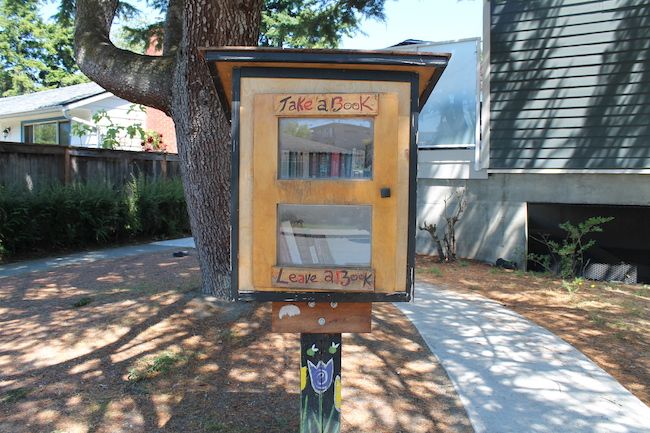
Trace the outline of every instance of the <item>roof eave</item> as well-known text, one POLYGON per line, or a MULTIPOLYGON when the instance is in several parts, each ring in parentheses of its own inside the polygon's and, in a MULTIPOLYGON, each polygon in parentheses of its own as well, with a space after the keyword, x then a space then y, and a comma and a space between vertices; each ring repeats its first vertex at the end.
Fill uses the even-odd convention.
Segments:
POLYGON ((56 106, 45 107, 40 109, 34 110, 23 111, 19 112, 4 114, 0 114, 0 119, 4 119, 11 118, 27 116, 36 115, 52 112, 62 111, 64 107, 63 105, 54 105, 56 106))

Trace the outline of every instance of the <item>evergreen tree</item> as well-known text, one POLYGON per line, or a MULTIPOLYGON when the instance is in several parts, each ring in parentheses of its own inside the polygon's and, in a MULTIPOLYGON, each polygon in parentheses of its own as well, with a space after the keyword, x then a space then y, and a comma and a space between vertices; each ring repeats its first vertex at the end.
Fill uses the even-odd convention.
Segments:
MULTIPOLYGON (((11 96, 88 81, 86 77, 80 73, 73 56, 73 20, 70 16, 62 17, 60 22, 47 23, 38 15, 42 0, 0 0, 0 96, 11 96)), ((63 0, 63 4, 71 1, 63 0)))
POLYGON ((384 0, 267 0, 263 9, 259 41, 261 46, 288 47, 337 48, 343 36, 350 36, 359 31, 360 18, 368 18, 384 20, 384 0))

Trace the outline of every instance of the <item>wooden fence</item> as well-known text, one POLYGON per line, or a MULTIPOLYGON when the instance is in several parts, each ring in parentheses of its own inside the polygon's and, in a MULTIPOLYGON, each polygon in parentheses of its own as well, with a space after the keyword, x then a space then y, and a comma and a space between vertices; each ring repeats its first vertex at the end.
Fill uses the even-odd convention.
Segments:
POLYGON ((105 183, 121 186, 134 177, 141 176, 150 179, 159 179, 180 177, 180 165, 178 156, 174 154, 113 150, 77 147, 0 142, 0 185, 9 186, 20 186, 30 188, 54 184, 91 183, 105 183))

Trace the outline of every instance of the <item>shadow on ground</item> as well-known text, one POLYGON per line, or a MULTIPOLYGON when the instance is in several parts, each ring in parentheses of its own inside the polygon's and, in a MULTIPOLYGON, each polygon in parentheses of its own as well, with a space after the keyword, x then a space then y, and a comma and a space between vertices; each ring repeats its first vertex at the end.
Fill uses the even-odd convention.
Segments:
MULTIPOLYGON (((199 280, 198 266, 194 257, 173 258, 166 252, 66 267, 55 271, 4 278, 0 290, 0 432, 114 433, 125 432, 200 432, 265 433, 298 431, 299 395, 299 336, 270 333, 270 309, 267 305, 223 304, 198 294, 199 280)), ((411 324, 390 304, 375 308, 373 334, 344 335, 343 400, 343 431, 382 433, 473 432, 472 428, 450 382, 411 324)))

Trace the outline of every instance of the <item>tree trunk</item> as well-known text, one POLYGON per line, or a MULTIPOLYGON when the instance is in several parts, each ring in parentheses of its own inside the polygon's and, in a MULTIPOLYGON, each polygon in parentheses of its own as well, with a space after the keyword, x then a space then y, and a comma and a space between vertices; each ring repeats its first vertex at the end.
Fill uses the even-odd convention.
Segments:
POLYGON ((257 41, 260 21, 261 1, 220 1, 198 0, 185 3, 183 22, 183 35, 177 54, 173 83, 171 115, 175 123, 186 200, 203 276, 203 292, 226 298, 230 287, 230 171, 231 142, 230 123, 222 108, 207 67, 198 52, 199 47, 231 45, 254 45, 257 41))
POLYGON ((77 17, 75 42, 78 60, 81 70, 109 91, 130 101, 156 107, 171 115, 174 120, 184 188, 193 235, 195 239, 203 278, 203 292, 224 298, 229 294, 230 270, 230 124, 221 106, 208 69, 198 52, 199 47, 234 45, 257 45, 263 0, 171 0, 173 13, 168 15, 167 28, 179 40, 165 45, 165 57, 140 56, 115 48, 108 38, 117 0, 77 0, 77 17), (178 20, 178 11, 182 5, 182 17, 178 20))

